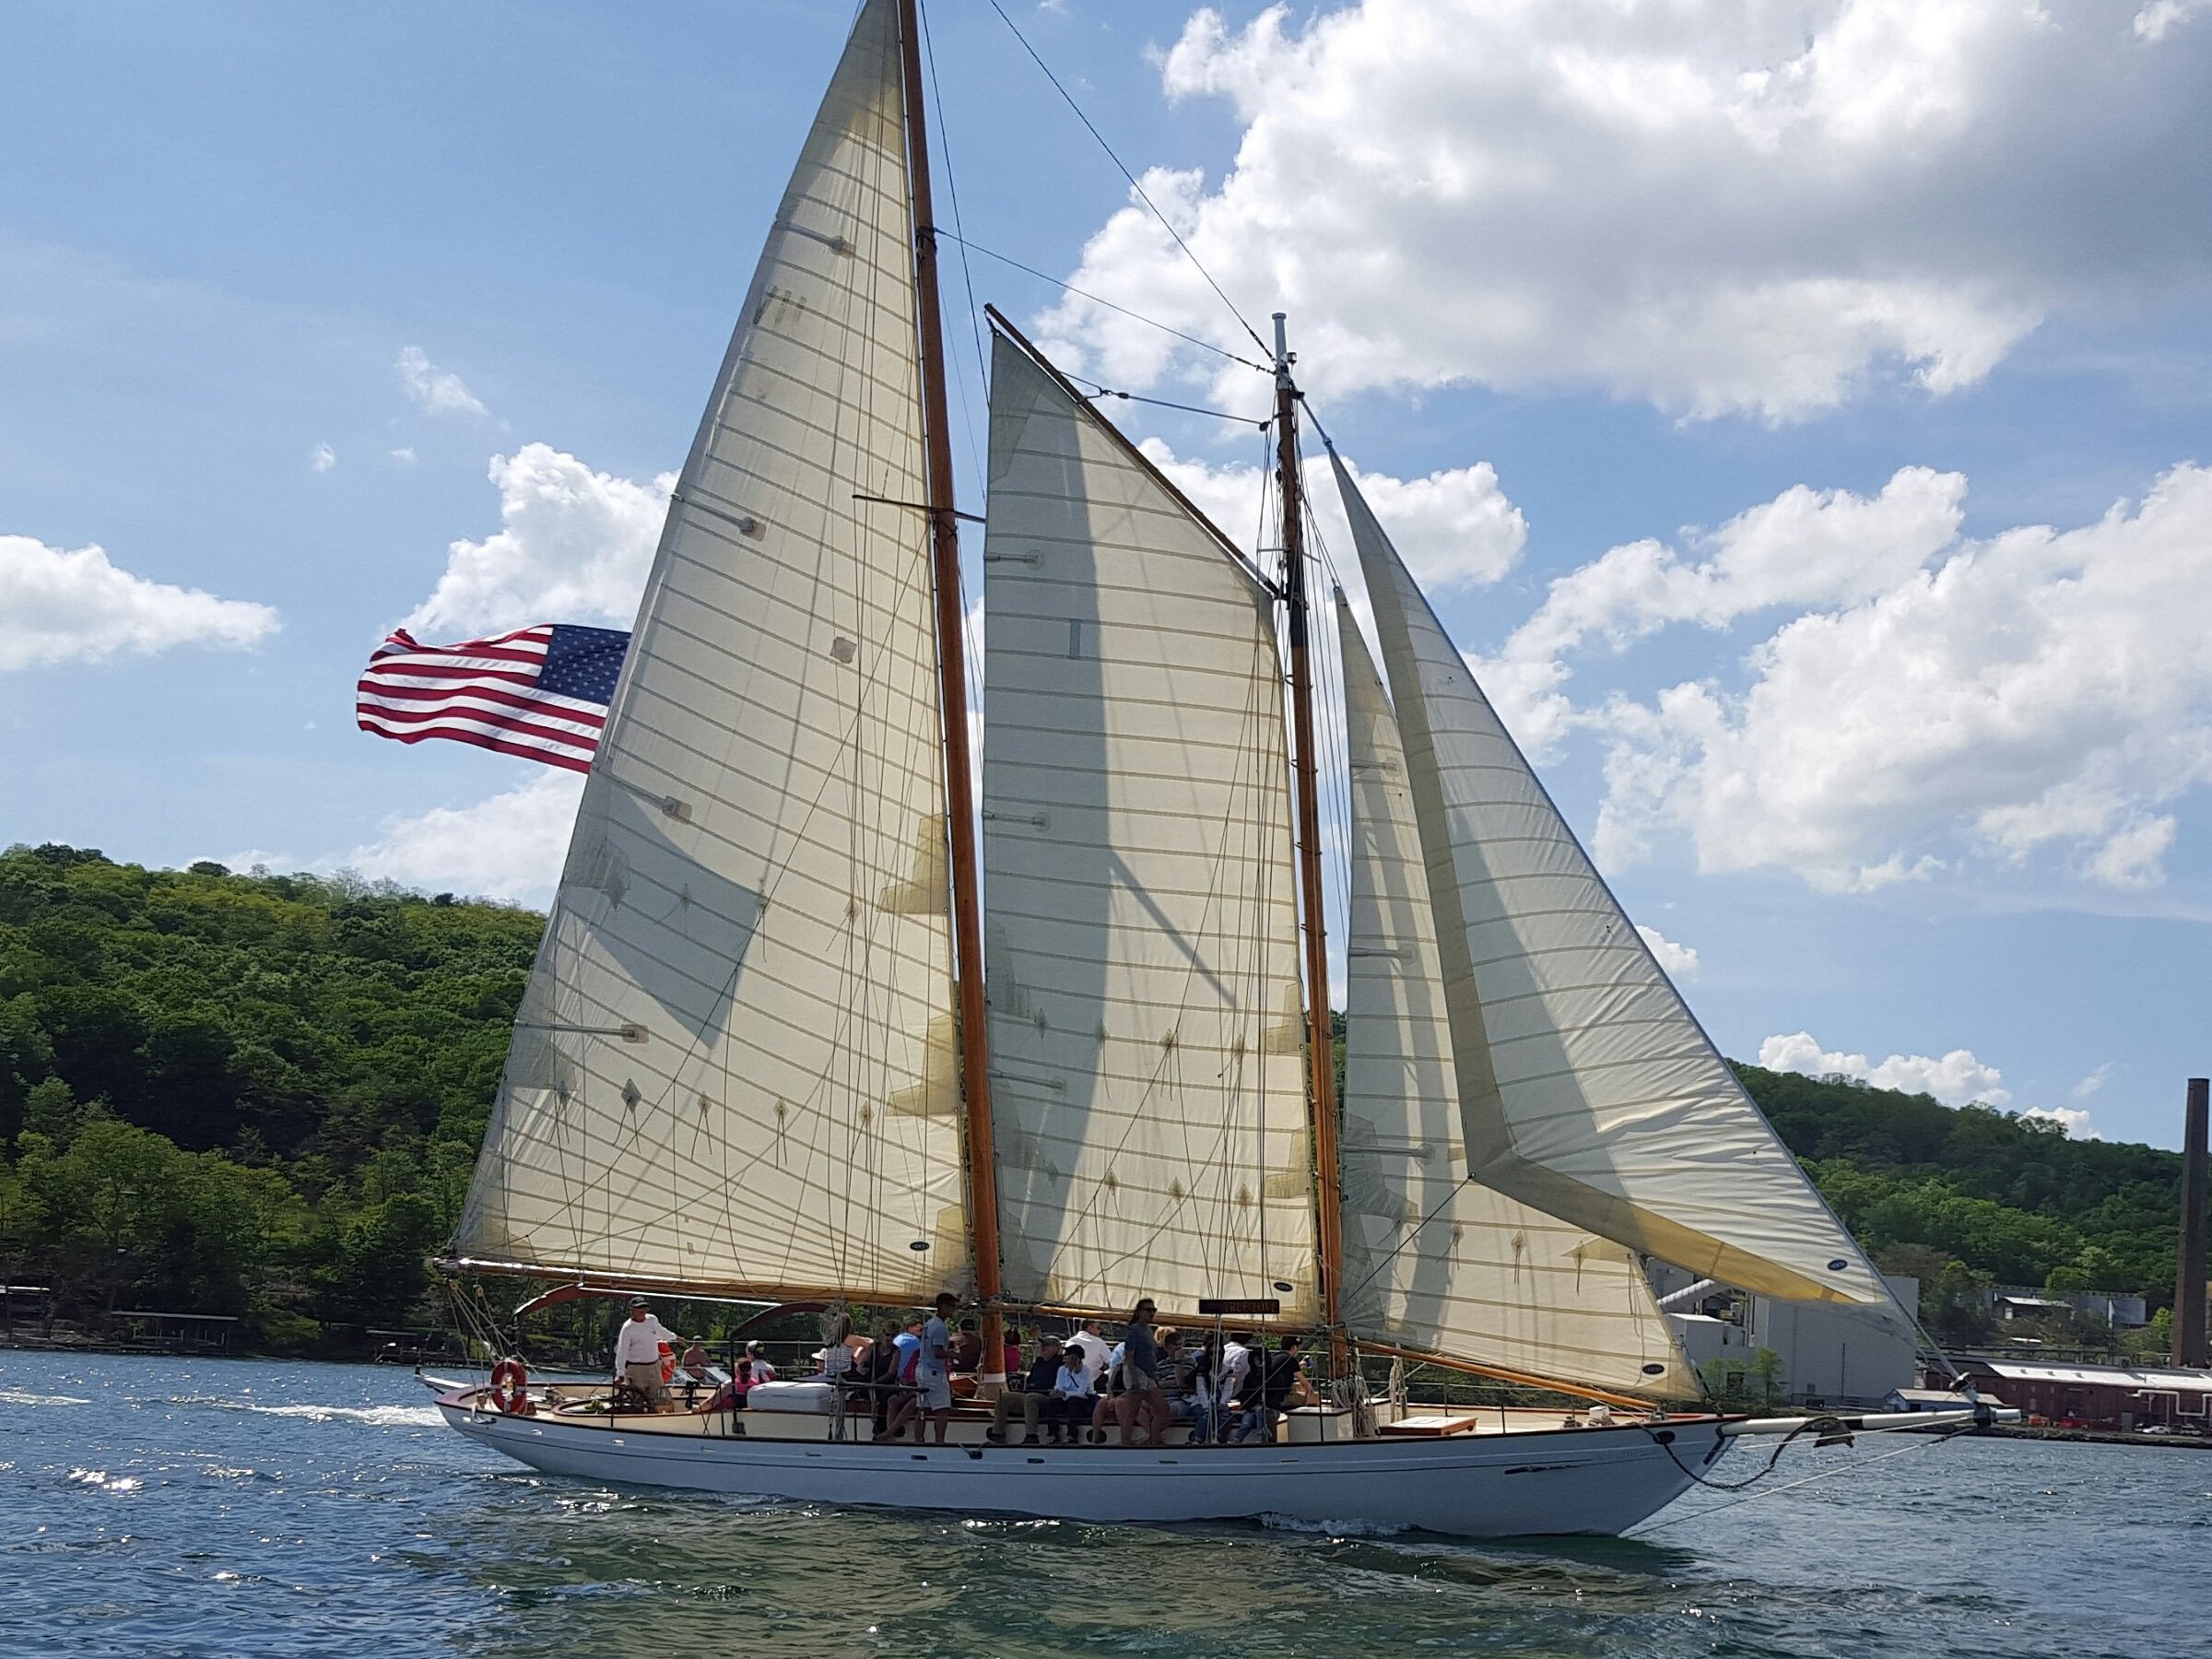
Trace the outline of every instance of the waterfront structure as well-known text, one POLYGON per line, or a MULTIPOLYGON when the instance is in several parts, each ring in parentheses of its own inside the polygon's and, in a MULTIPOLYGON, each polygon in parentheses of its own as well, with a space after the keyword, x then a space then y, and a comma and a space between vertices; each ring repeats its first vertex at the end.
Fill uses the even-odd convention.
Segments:
POLYGON ((1863 1406, 1880 1403, 1894 1390, 1912 1384, 1919 1373, 1917 1315, 1920 1282, 1912 1276, 1881 1276, 1904 1320, 1888 1310, 1862 1311, 1832 1304, 1807 1304, 1692 1282, 1679 1270, 1659 1265, 1651 1274, 1662 1303, 1692 1365, 1701 1369, 1715 1359, 1752 1364, 1762 1349, 1774 1353, 1781 1403, 1814 1407, 1863 1406))
POLYGON ((2060 1363, 1971 1358, 1958 1361, 1963 1378, 1985 1394, 2028 1413, 2031 1420, 2101 1429, 2128 1430, 2157 1424, 2212 1433, 2212 1369, 2060 1363))

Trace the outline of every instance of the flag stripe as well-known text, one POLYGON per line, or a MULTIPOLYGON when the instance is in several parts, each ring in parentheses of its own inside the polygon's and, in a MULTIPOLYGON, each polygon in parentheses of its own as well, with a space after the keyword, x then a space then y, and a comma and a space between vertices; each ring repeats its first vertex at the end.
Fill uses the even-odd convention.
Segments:
POLYGON ((629 636, 608 630, 541 624, 502 635, 450 645, 421 645, 404 630, 396 630, 375 651, 357 687, 357 722, 362 730, 408 744, 438 736, 582 772, 589 770, 606 716, 606 705, 629 636), (548 662, 559 657, 559 673, 547 673, 548 662))

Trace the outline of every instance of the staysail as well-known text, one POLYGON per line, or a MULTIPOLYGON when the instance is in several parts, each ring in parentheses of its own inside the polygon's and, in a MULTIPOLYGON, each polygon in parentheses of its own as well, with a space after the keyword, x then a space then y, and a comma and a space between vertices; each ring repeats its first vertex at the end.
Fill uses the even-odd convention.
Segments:
POLYGON ((1003 333, 994 341, 987 519, 983 827, 992 1069, 1006 1290, 1018 1301, 1120 1311, 1143 1294, 1186 1313, 1204 1297, 1277 1297, 1291 1321, 1315 1315, 1315 1263, 1282 680, 1268 594, 1215 530, 1051 369, 1003 333))
POLYGON ((1430 892, 1468 1172, 1483 1183, 1604 1238, 1743 1288, 1790 1299, 1895 1306, 1878 1275, 1804 1176, 1672 986, 1552 803, 1416 586, 1339 459, 1335 473, 1361 562, 1406 749, 1406 777, 1430 892))
POLYGON ((1338 618, 1352 785, 1343 1158, 1345 1265, 1343 1315, 1354 1339, 1481 1360, 1538 1379, 1666 1398, 1693 1397, 1699 1390, 1632 1252, 1540 1213, 1468 1177, 1461 1131, 1459 1096, 1425 866, 1397 723, 1359 629, 1339 599, 1338 618))
POLYGON ((912 1301, 968 1274, 939 717, 927 535, 911 215, 896 6, 888 0, 865 5, 782 202, 668 516, 455 1242, 464 1264, 765 1292, 855 1292, 912 1301))

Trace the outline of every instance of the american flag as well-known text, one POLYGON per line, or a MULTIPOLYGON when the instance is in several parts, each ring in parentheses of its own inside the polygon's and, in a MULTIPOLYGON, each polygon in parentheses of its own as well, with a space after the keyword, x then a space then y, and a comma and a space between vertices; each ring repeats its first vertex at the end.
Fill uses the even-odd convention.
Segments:
POLYGON ((499 636, 448 645, 421 645, 403 629, 390 635, 373 655, 357 688, 357 718, 361 729, 403 742, 449 738, 580 771, 589 771, 629 641, 628 632, 571 625, 540 624, 499 636))

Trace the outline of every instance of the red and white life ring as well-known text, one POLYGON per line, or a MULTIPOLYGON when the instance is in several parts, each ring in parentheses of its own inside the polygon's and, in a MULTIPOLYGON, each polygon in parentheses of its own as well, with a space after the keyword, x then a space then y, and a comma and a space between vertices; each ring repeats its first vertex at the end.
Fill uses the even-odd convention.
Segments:
POLYGON ((491 1370, 488 1400, 493 1408, 506 1415, 525 1416, 535 1415, 535 1409, 527 1394, 527 1371, 522 1361, 511 1357, 499 1360, 491 1370))

